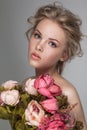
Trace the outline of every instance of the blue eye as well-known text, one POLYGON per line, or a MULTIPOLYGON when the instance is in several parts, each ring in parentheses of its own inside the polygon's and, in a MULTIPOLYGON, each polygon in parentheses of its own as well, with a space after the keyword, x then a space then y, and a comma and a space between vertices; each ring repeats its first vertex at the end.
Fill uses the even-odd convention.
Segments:
POLYGON ((49 44, 50 46, 55 48, 56 47, 57 47, 55 42, 49 42, 49 44))
POLYGON ((34 38, 39 39, 42 37, 37 33, 35 33, 34 36, 34 38))

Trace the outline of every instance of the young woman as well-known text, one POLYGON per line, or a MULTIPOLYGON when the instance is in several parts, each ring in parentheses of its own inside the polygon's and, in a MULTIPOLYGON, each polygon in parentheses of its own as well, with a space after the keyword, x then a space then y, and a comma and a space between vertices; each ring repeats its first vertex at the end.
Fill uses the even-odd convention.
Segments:
POLYGON ((26 32, 29 42, 29 48, 28 52, 30 65, 32 65, 35 69, 36 73, 36 77, 42 74, 48 74, 52 76, 57 84, 61 87, 63 92, 68 98, 68 100, 71 105, 77 103, 77 105, 72 111, 72 112, 76 119, 81 121, 84 123, 84 127, 83 130, 87 130, 87 128, 83 110, 82 107, 79 96, 74 86, 66 80, 61 76, 63 69, 65 63, 73 58, 77 55, 79 55, 78 56, 82 54, 81 46, 80 45, 80 41, 82 38, 82 34, 80 29, 81 21, 77 16, 68 10, 61 6, 57 5, 53 4, 55 5, 47 5, 40 8, 36 13, 34 17, 30 17, 28 20, 28 22, 32 24, 32 28, 27 31, 27 34, 26 32))

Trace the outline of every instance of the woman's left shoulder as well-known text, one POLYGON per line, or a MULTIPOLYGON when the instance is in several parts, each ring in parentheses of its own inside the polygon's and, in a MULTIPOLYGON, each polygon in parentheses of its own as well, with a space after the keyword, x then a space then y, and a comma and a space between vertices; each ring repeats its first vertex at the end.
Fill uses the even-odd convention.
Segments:
POLYGON ((62 93, 68 97, 68 101, 71 106, 75 105, 76 106, 72 111, 72 112, 76 119, 82 121, 84 126, 84 130, 86 130, 87 128, 86 122, 84 114, 82 105, 79 95, 75 86, 65 79, 61 77, 60 77, 58 81, 57 79, 57 85, 59 83, 60 86, 62 90, 62 93))
POLYGON ((76 88, 76 86, 75 86, 68 81, 64 79, 63 89, 63 93, 68 97, 69 102, 73 102, 71 103, 73 104, 77 102, 81 103, 80 102, 80 99, 79 94, 76 88))
POLYGON ((70 101, 73 100, 74 101, 79 100, 79 95, 75 86, 71 83, 62 77, 60 77, 60 80, 56 83, 59 84, 60 88, 61 86, 62 92, 62 93, 68 97, 70 101))

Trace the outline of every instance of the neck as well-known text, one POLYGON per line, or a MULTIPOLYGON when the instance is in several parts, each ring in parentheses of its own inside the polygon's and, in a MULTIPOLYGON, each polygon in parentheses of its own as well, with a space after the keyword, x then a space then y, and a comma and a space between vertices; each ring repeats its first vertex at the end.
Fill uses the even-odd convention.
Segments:
POLYGON ((52 69, 48 68, 50 69, 35 69, 36 75, 36 77, 43 74, 48 74, 53 77, 54 77, 59 74, 58 73, 58 72, 56 68, 50 68, 52 69))

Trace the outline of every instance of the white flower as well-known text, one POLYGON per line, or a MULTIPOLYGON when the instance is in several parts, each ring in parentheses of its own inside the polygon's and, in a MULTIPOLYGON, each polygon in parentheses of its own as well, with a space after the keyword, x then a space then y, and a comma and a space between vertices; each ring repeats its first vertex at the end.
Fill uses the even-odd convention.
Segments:
POLYGON ((1 85, 6 89, 10 89, 9 90, 13 88, 18 85, 18 82, 16 81, 10 80, 5 82, 1 85))
POLYGON ((9 91, 5 91, 1 92, 1 99, 3 102, 4 103, 8 105, 15 106, 19 101, 19 91, 17 90, 7 90, 9 91))
POLYGON ((28 81, 27 79, 25 86, 25 90, 28 94, 37 95, 37 91, 34 87, 34 83, 35 79, 29 79, 28 81))
POLYGON ((25 113, 25 118, 27 122, 25 123, 29 125, 39 126, 41 121, 44 117, 45 115, 45 113, 40 104, 37 103, 37 101, 33 100, 28 104, 27 110, 26 108, 25 113))
POLYGON ((0 94, 0 106, 2 106, 4 104, 1 98, 1 92, 0 94))

